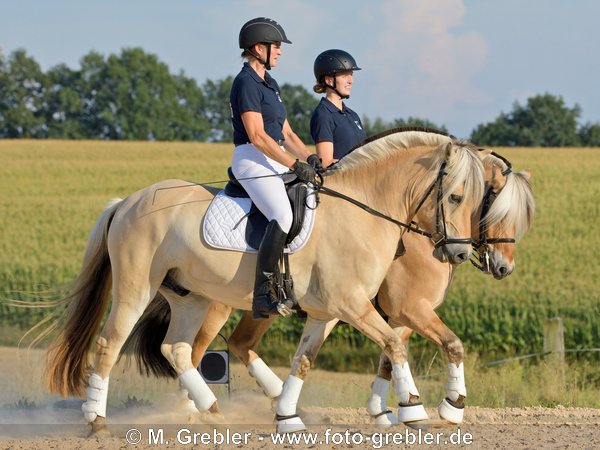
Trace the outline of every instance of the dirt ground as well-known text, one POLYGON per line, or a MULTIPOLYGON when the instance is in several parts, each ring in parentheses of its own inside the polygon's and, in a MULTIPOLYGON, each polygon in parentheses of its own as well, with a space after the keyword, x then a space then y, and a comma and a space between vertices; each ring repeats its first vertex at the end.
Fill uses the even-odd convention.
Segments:
MULTIPOLYGON (((173 423, 174 415, 160 417, 138 411, 134 419, 131 411, 125 411, 113 418, 108 432, 88 438, 89 426, 83 424, 78 410, 74 408, 63 410, 63 419, 69 419, 70 424, 52 424, 22 423, 34 419, 37 411, 29 411, 29 417, 13 416, 12 420, 20 424, 0 424, 0 449, 37 450, 150 449, 176 449, 180 448, 201 449, 267 449, 284 448, 289 449, 312 448, 339 449, 354 448, 435 448, 513 449, 600 449, 600 410, 583 408, 522 408, 492 409, 472 407, 467 410, 464 423, 459 427, 433 423, 428 428, 419 430, 398 426, 383 430, 369 425, 366 410, 359 408, 306 408, 302 414, 308 426, 307 432, 291 437, 300 441, 275 442, 270 434, 275 432, 270 414, 254 414, 253 409, 263 401, 258 397, 254 403, 249 398, 235 407, 239 412, 229 415, 238 423, 243 416, 245 421, 253 421, 257 424, 226 423, 173 423)), ((436 410, 430 410, 430 417, 436 417, 436 410)))
MULTIPOLYGON (((113 394, 121 395, 120 402, 109 403, 106 431, 89 437, 90 428, 84 421, 80 408, 81 400, 61 400, 45 393, 40 381, 43 370, 40 351, 17 359, 14 349, 0 349, 0 449, 21 450, 167 449, 292 449, 315 448, 321 449, 438 448, 515 449, 600 449, 600 409, 586 408, 507 408, 499 409, 467 407, 463 424, 459 427, 439 422, 436 408, 427 409, 432 422, 417 428, 408 428, 403 425, 382 429, 372 426, 365 408, 343 407, 334 408, 313 406, 307 401, 299 412, 308 428, 306 432, 293 435, 276 435, 270 401, 254 388, 239 389, 230 396, 217 393, 223 417, 192 415, 176 392, 176 382, 159 384, 154 380, 133 377, 130 370, 120 369, 110 378, 113 394), (158 399, 152 404, 129 398, 130 392, 137 392, 138 398, 158 399), (169 391, 158 401, 159 391, 169 391)), ((335 384, 317 395, 330 399, 338 394, 347 395, 343 388, 366 384, 370 376, 351 381, 342 374, 328 374, 335 384)))

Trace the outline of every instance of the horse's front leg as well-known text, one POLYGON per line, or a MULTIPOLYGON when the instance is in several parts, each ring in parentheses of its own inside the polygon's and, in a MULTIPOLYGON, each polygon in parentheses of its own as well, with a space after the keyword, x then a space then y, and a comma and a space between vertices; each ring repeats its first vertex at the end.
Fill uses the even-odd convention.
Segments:
MULTIPOLYGON (((367 410, 376 426, 388 427, 399 423, 397 416, 387 406, 387 398, 390 384, 392 377, 392 363, 386 354, 383 351, 380 356, 378 371, 374 381, 371 385, 371 394, 367 402, 367 410)), ((399 335, 406 346, 412 331, 405 327, 394 328, 395 332, 399 335)))
POLYGON ((414 308, 406 307, 403 310, 404 322, 418 334, 438 344, 448 357, 448 364, 447 368, 448 376, 445 386, 446 396, 439 405, 438 411, 441 418, 453 423, 461 423, 463 419, 465 400, 467 394, 465 382, 464 367, 464 349, 461 341, 442 321, 429 302, 413 302, 414 308))
POLYGON ((276 414, 277 432, 295 432, 304 430, 306 427, 296 412, 297 404, 305 378, 306 378, 311 367, 315 360, 321 346, 339 319, 333 319, 328 321, 315 319, 309 316, 304 327, 299 347, 294 357, 290 373, 285 381, 281 394, 278 398, 276 408, 276 414))
MULTIPOLYGON (((408 423, 429 419, 423 405, 419 400, 420 396, 413 379, 407 359, 407 349, 401 338, 385 321, 375 309, 371 303, 367 301, 362 314, 353 313, 345 315, 344 320, 354 326, 380 346, 385 354, 391 360, 391 377, 393 381, 395 392, 399 401, 398 418, 400 422, 408 423)), ((384 382, 382 386, 377 386, 382 396, 387 387, 384 382)))

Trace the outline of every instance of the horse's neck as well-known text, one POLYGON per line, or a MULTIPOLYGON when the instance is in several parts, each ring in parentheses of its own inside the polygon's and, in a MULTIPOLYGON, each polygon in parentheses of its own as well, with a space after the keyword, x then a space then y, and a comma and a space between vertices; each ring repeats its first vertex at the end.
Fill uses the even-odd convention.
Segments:
POLYGON ((427 175, 427 170, 417 161, 425 155, 426 149, 402 150, 394 157, 389 156, 381 161, 372 161, 360 167, 355 167, 331 177, 328 186, 364 203, 368 206, 401 221, 406 220, 414 195, 414 188, 417 181, 427 175))

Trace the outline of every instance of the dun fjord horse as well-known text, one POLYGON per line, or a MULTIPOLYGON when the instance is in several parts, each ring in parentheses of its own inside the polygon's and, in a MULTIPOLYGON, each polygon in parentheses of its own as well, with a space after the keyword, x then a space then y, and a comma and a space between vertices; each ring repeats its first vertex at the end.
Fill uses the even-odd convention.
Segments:
MULTIPOLYGON (((292 431, 304 426, 294 412, 302 384, 321 345, 338 319, 348 322, 378 344, 392 362, 392 375, 402 410, 419 410, 423 407, 413 402, 414 383, 406 361, 406 350, 400 338, 377 312, 371 303, 394 259, 405 230, 398 221, 414 222, 437 239, 434 257, 456 263, 466 261, 472 251, 464 236, 471 236, 471 214, 483 196, 483 167, 480 152, 438 134, 418 131, 403 131, 384 135, 365 144, 346 158, 338 171, 326 178, 326 187, 345 194, 381 213, 374 214, 333 196, 323 195, 312 235, 305 247, 290 258, 295 291, 301 306, 308 314, 302 340, 277 404, 279 431, 292 431)), ((213 195, 203 187, 171 179, 141 190, 107 208, 92 230, 81 271, 71 295, 64 326, 49 349, 47 369, 49 390, 66 395, 86 394, 87 400, 82 407, 86 419, 95 428, 103 426, 110 373, 130 332, 156 294, 168 272, 192 294, 182 297, 164 292, 171 310, 170 325, 160 350, 201 412, 215 404, 216 398, 192 363, 192 344, 212 302, 219 302, 229 307, 250 310, 256 255, 215 249, 207 246, 200 235, 202 219, 213 195), (96 339, 95 362, 88 375, 87 356, 96 339), (112 305, 108 319, 97 337, 110 296, 112 283, 112 305)))
MULTIPOLYGON (((416 234, 408 234, 403 239, 405 253, 394 260, 388 271, 378 294, 378 305, 389 318, 388 322, 406 341, 410 335, 409 325, 421 335, 440 345, 448 358, 448 397, 441 402, 439 412, 441 417, 454 423, 462 422, 466 393, 463 364, 463 347, 461 341, 443 324, 434 311, 445 299, 452 278, 454 265, 430 258, 432 242, 416 234)), ((514 271, 514 243, 522 237, 531 226, 535 206, 529 182, 529 171, 515 173, 505 159, 492 154, 484 158, 485 178, 485 194, 479 207, 472 216, 472 237, 479 259, 476 265, 485 273, 491 273, 497 279, 502 279, 514 271)), ((274 399, 281 394, 283 383, 265 364, 256 352, 260 340, 274 319, 258 321, 252 320, 251 313, 245 313, 228 342, 229 347, 246 365, 250 373, 268 396, 274 399)), ((148 309, 132 333, 131 343, 141 369, 162 376, 172 375, 157 347, 148 344, 159 329, 168 326, 168 305, 164 299, 157 298, 148 309)), ((372 385, 372 393, 368 401, 367 409, 378 425, 390 425, 398 423, 398 419, 386 406, 387 393, 392 375, 392 362, 382 353, 378 375, 372 385)), ((192 358, 194 365, 198 365, 206 349, 230 315, 231 308, 215 302, 211 307, 194 343, 192 358)), ((423 419, 427 417, 413 414, 409 419, 423 419)), ((413 387, 412 396, 417 397, 419 392, 413 387)))

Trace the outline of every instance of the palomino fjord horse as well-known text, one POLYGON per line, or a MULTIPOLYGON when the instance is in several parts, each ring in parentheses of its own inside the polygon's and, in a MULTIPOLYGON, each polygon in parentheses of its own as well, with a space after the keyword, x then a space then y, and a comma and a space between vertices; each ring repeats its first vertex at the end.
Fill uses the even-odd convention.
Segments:
MULTIPOLYGON (((323 195, 312 235, 305 247, 290 258, 296 294, 308 317, 300 345, 277 405, 278 427, 282 432, 300 426, 294 412, 303 381, 321 345, 338 319, 344 320, 378 344, 392 361, 394 385, 405 409, 419 409, 411 401, 412 378, 406 362, 406 350, 400 338, 377 312, 371 302, 393 261, 406 228, 399 226, 401 220, 418 224, 420 229, 432 235, 437 229, 435 256, 456 263, 467 260, 472 250, 463 237, 471 235, 470 216, 483 195, 483 168, 479 152, 439 134, 415 131, 404 131, 385 135, 369 142, 349 155, 336 173, 326 178, 327 187, 344 194, 380 212, 378 216, 337 198, 323 195)), ((199 410, 206 412, 217 400, 192 363, 192 343, 212 302, 216 301, 237 309, 250 310, 255 266, 255 254, 217 250, 208 246, 200 235, 201 221, 213 195, 203 187, 178 180, 168 180, 141 190, 107 208, 98 220, 91 234, 80 274, 75 284, 63 329, 56 337, 49 351, 47 377, 50 390, 65 395, 80 395, 85 391, 87 400, 82 407, 86 420, 95 428, 103 426, 110 372, 128 335, 158 290, 168 272, 192 294, 184 297, 167 297, 171 311, 171 323, 160 349, 199 410), (88 377, 87 355, 96 339, 95 363, 88 377), (112 305, 108 319, 96 340, 110 296, 112 279, 112 305)))
MULTIPOLYGON (((403 239, 405 253, 394 260, 388 271, 378 294, 378 305, 389 318, 390 325, 406 340, 410 334, 410 326, 442 347, 448 358, 448 375, 452 388, 448 389, 448 398, 443 400, 439 408, 440 417, 457 424, 462 420, 466 391, 464 380, 462 343, 440 320, 434 311, 445 299, 453 274, 453 265, 430 258, 432 242, 416 234, 408 234, 403 239)), ((492 153, 484 159, 486 189, 482 202, 473 215, 472 236, 479 260, 476 264, 484 273, 490 273, 498 280, 511 274, 514 269, 514 243, 522 237, 531 226, 535 206, 529 182, 529 171, 515 173, 504 158, 492 153)), ((274 319, 258 321, 252 320, 251 314, 245 313, 228 341, 229 349, 242 360, 267 396, 274 399, 281 394, 283 383, 266 365, 256 352, 260 340, 274 319)), ((132 333, 131 344, 141 370, 160 376, 172 376, 156 346, 148 345, 153 336, 165 333, 157 330, 168 327, 168 304, 158 297, 150 306, 132 333)), ((373 384, 367 408, 376 424, 388 426, 399 422, 397 417, 385 407, 392 366, 386 355, 382 353, 378 375, 373 384)), ((198 365, 205 351, 229 316, 232 308, 215 302, 211 307, 194 343, 192 358, 194 365, 198 365)), ((411 394, 415 396, 418 392, 415 387, 411 394)))

